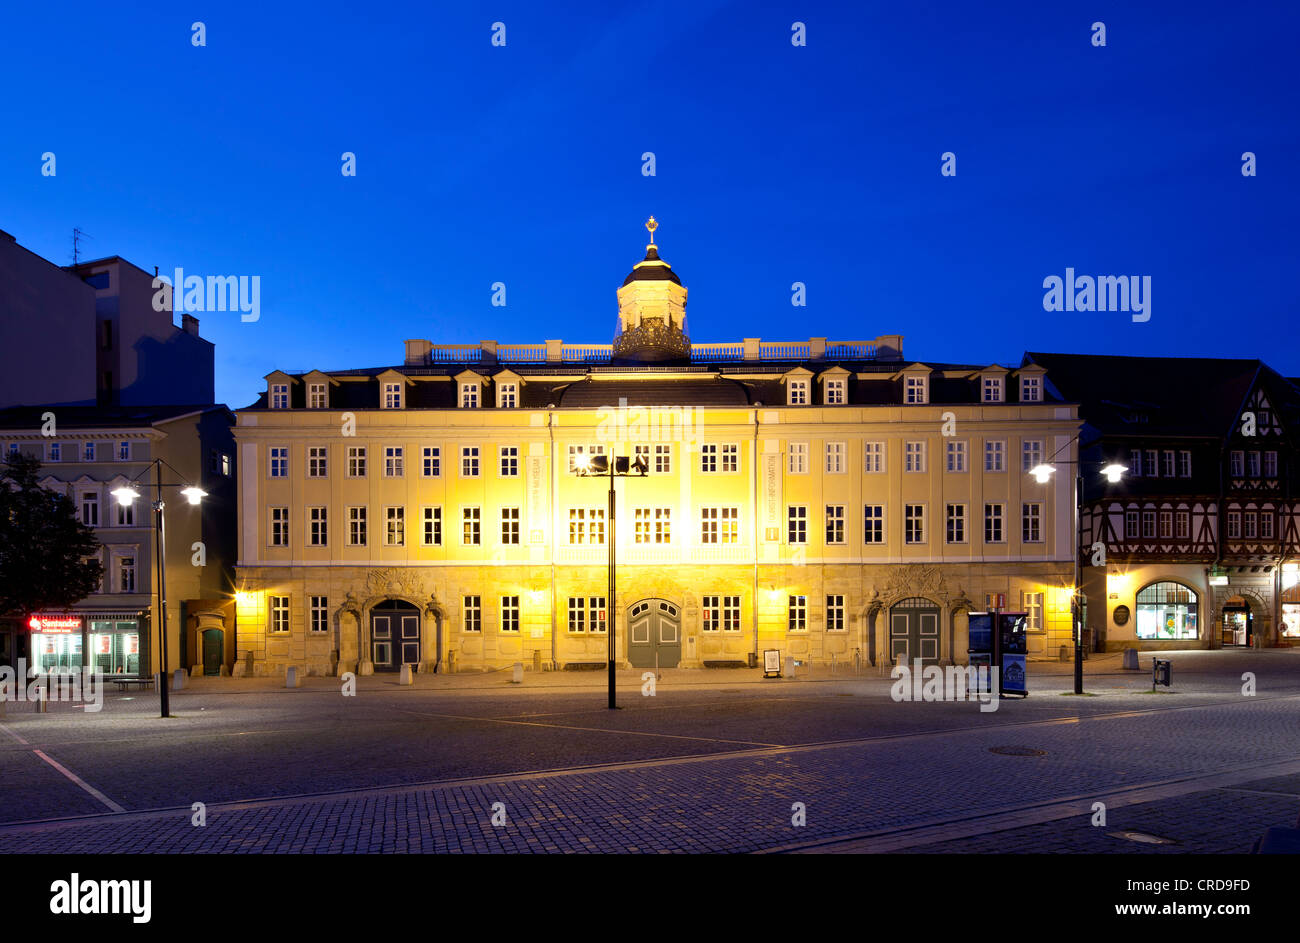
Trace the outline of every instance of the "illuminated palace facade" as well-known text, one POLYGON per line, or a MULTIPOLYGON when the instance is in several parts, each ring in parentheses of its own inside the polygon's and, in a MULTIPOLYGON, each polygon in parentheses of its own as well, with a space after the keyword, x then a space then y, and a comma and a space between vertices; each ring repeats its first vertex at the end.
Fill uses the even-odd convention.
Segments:
POLYGON ((521 661, 527 669, 562 669, 604 664, 611 625, 619 664, 646 667, 752 665, 766 648, 820 665, 911 658, 965 662, 967 612, 985 609, 987 593, 1005 593, 1007 607, 1029 612, 1032 651, 1054 657, 1070 640, 1073 494, 1069 474, 1038 484, 1026 470, 1049 458, 1074 460, 1077 408, 1055 398, 1044 367, 924 363, 904 359, 899 335, 859 341, 691 343, 685 330, 686 289, 652 243, 617 292, 620 330, 611 345, 535 344, 450 346, 409 339, 399 367, 270 375, 259 402, 238 412, 239 545, 235 674, 275 675, 294 665, 310 674, 496 669, 521 661), (608 479, 579 474, 589 455, 643 458, 647 475, 616 478, 616 518, 607 521, 608 479), (609 538, 616 540, 616 600, 607 600, 609 538))

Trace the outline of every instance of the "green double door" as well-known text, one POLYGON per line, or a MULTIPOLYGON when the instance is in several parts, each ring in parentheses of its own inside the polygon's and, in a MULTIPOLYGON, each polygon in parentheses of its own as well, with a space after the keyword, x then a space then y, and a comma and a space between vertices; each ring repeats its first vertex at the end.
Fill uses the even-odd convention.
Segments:
POLYGON ((681 656, 681 619, 679 606, 664 599, 647 599, 634 604, 627 612, 627 647, 628 661, 634 668, 673 668, 679 664, 681 656))

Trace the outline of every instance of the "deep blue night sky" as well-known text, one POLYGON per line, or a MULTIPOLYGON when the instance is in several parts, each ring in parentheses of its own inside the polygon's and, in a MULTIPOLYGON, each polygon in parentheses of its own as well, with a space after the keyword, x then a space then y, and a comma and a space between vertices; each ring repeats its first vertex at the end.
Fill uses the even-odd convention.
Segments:
POLYGON ((696 0, 630 4, 509 2, 485 5, 273 3, 134 4, 128 16, 110 4, 7 4, 0 18, 0 77, 7 91, 0 128, 0 227, 53 262, 69 263, 73 226, 90 234, 85 256, 121 255, 147 270, 262 276, 261 320, 242 324, 237 314, 202 313, 202 334, 217 344, 218 398, 237 408, 253 401, 268 371, 400 364, 403 339, 610 342, 616 313, 615 289, 644 251, 644 218, 657 216, 661 251, 690 289, 689 324, 694 341, 866 338, 901 332, 911 359, 1016 363, 1024 350, 1260 357, 1288 375, 1300 375, 1297 279, 1300 132, 1295 37, 1300 34, 1300 4, 1279 2, 729 3, 696 0), (1081 273, 1152 276, 1152 320, 1136 324, 1124 313, 1045 313, 1043 279, 1069 267, 1081 273), (790 306, 791 282, 807 283, 807 309, 790 306), (790 45, 792 21, 807 23, 807 47, 790 45), (1258 177, 1242 177, 1242 152, 1257 153, 1258 177), (942 152, 957 154, 957 177, 940 176, 942 152), (191 46, 192 21, 205 21, 207 47, 191 46), (507 307, 491 306, 492 282, 507 284, 507 307), (357 177, 340 174, 342 152, 357 154, 357 177), (57 177, 40 175, 44 151, 57 154, 57 177), (492 22, 506 23, 506 47, 490 45, 492 22), (642 152, 656 153, 657 177, 641 175, 642 152), (1090 44, 1095 20, 1106 23, 1106 48, 1090 44))

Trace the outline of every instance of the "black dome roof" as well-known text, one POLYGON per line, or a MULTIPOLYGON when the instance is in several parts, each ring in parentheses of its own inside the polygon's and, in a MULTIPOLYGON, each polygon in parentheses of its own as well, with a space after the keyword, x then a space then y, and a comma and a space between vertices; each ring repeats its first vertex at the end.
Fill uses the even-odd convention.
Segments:
POLYGON ((656 248, 653 244, 647 247, 647 253, 643 262, 638 264, 623 282, 624 287, 634 281, 648 281, 667 280, 679 285, 681 281, 668 264, 659 258, 656 248))

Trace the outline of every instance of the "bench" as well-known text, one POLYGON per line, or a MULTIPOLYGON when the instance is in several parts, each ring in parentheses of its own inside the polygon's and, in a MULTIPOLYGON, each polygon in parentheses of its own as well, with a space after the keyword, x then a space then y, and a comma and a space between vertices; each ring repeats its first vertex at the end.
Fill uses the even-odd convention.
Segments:
POLYGON ((124 679, 113 679, 119 691, 126 691, 128 686, 153 687, 155 681, 151 678, 144 679, 136 678, 128 678, 124 679))

